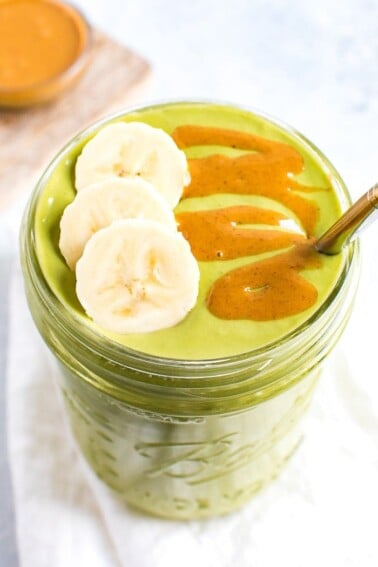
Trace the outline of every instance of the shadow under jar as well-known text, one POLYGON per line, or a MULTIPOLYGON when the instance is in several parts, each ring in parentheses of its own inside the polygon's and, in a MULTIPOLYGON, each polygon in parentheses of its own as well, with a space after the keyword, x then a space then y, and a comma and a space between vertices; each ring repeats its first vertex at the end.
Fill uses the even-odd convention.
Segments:
MULTIPOLYGON (((39 200, 52 173, 74 147, 81 144, 107 121, 102 121, 70 142, 47 169, 32 196, 26 212, 21 237, 21 253, 27 298, 36 326, 58 362, 61 389, 74 435, 89 464, 101 479, 118 493, 124 501, 148 513, 169 518, 189 519, 225 514, 239 507, 277 475, 296 448, 301 438, 301 419, 309 405, 323 362, 338 340, 350 315, 358 278, 358 246, 353 244, 345 251, 337 279, 326 299, 311 316, 293 330, 268 344, 236 355, 198 360, 164 357, 137 351, 107 337, 86 322, 85 316, 70 310, 53 290, 43 269, 36 243, 36 214, 39 200)), ((344 209, 349 204, 349 197, 343 182, 324 156, 311 146, 332 176, 333 187, 344 209)), ((310 143, 293 132, 303 145, 310 143)))

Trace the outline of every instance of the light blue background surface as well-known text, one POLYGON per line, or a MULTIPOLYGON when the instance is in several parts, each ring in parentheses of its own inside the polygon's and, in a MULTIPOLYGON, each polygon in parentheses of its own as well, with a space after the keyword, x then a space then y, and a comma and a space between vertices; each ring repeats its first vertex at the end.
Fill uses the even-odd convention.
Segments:
MULTIPOLYGON (((93 24, 146 57, 153 67, 153 80, 141 100, 148 102, 171 98, 214 98, 250 106, 277 117, 297 128, 321 148, 341 173, 355 199, 378 179, 378 2, 374 0, 285 0, 192 0, 188 2, 173 0, 76 0, 93 24)), ((15 540, 11 491, 6 454, 5 405, 5 378, 7 331, 7 294, 10 267, 16 256, 16 244, 11 226, 15 216, 6 211, 0 217, 0 359, 1 371, 0 394, 0 567, 14 567, 18 565, 15 540)), ((372 226, 363 238, 366 270, 377 279, 378 226, 372 226)), ((375 296, 372 303, 372 321, 378 319, 378 303, 375 296)), ((282 567, 289 566, 289 558, 282 557, 282 567)))

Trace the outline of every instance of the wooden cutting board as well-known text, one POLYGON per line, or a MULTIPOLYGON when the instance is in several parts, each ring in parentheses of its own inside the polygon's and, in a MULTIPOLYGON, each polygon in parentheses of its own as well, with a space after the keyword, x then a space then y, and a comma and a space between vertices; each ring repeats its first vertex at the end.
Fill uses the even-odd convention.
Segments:
POLYGON ((5 208, 21 191, 31 191, 43 170, 59 149, 76 133, 98 118, 135 102, 148 81, 150 74, 150 66, 143 58, 131 50, 115 42, 97 30, 94 35, 93 56, 85 74, 76 86, 48 105, 22 110, 0 110, 0 210, 5 208))

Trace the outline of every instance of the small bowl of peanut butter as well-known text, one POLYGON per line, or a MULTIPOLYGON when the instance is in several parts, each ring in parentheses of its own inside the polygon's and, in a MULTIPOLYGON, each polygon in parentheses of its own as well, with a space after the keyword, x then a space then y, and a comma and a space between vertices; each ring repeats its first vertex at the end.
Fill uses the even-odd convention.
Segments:
POLYGON ((50 101, 74 85, 86 69, 90 56, 92 37, 91 28, 83 14, 73 6, 59 0, 2 0, 0 4, 0 59, 2 63, 0 67, 0 107, 11 108, 32 106, 50 101))

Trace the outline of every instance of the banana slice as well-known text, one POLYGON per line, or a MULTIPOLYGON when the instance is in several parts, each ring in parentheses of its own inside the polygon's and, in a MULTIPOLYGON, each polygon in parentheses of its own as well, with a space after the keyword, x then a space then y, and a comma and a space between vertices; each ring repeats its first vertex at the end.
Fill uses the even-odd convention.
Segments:
POLYGON ((76 290, 78 298, 86 312, 99 326, 109 331, 123 334, 150 332, 175 325, 183 319, 196 303, 199 285, 199 268, 188 243, 179 232, 174 232, 162 224, 149 220, 129 219, 116 221, 109 226, 98 231, 88 242, 76 266, 77 285, 76 290))
POLYGON ((173 231, 178 230, 173 212, 169 207, 163 197, 155 190, 151 184, 140 178, 109 178, 85 188, 77 194, 75 198, 65 209, 60 222, 60 234, 59 247, 69 267, 74 270, 77 261, 81 256, 86 243, 96 231, 111 224, 115 220, 126 218, 138 218, 154 220, 165 225, 173 231))
POLYGON ((78 191, 91 184, 108 177, 127 177, 139 176, 152 183, 163 196, 172 208, 176 206, 182 194, 184 186, 188 184, 190 180, 186 156, 176 145, 172 138, 162 130, 139 122, 117 122, 104 127, 84 146, 83 150, 76 163, 76 176, 75 183, 78 191))

